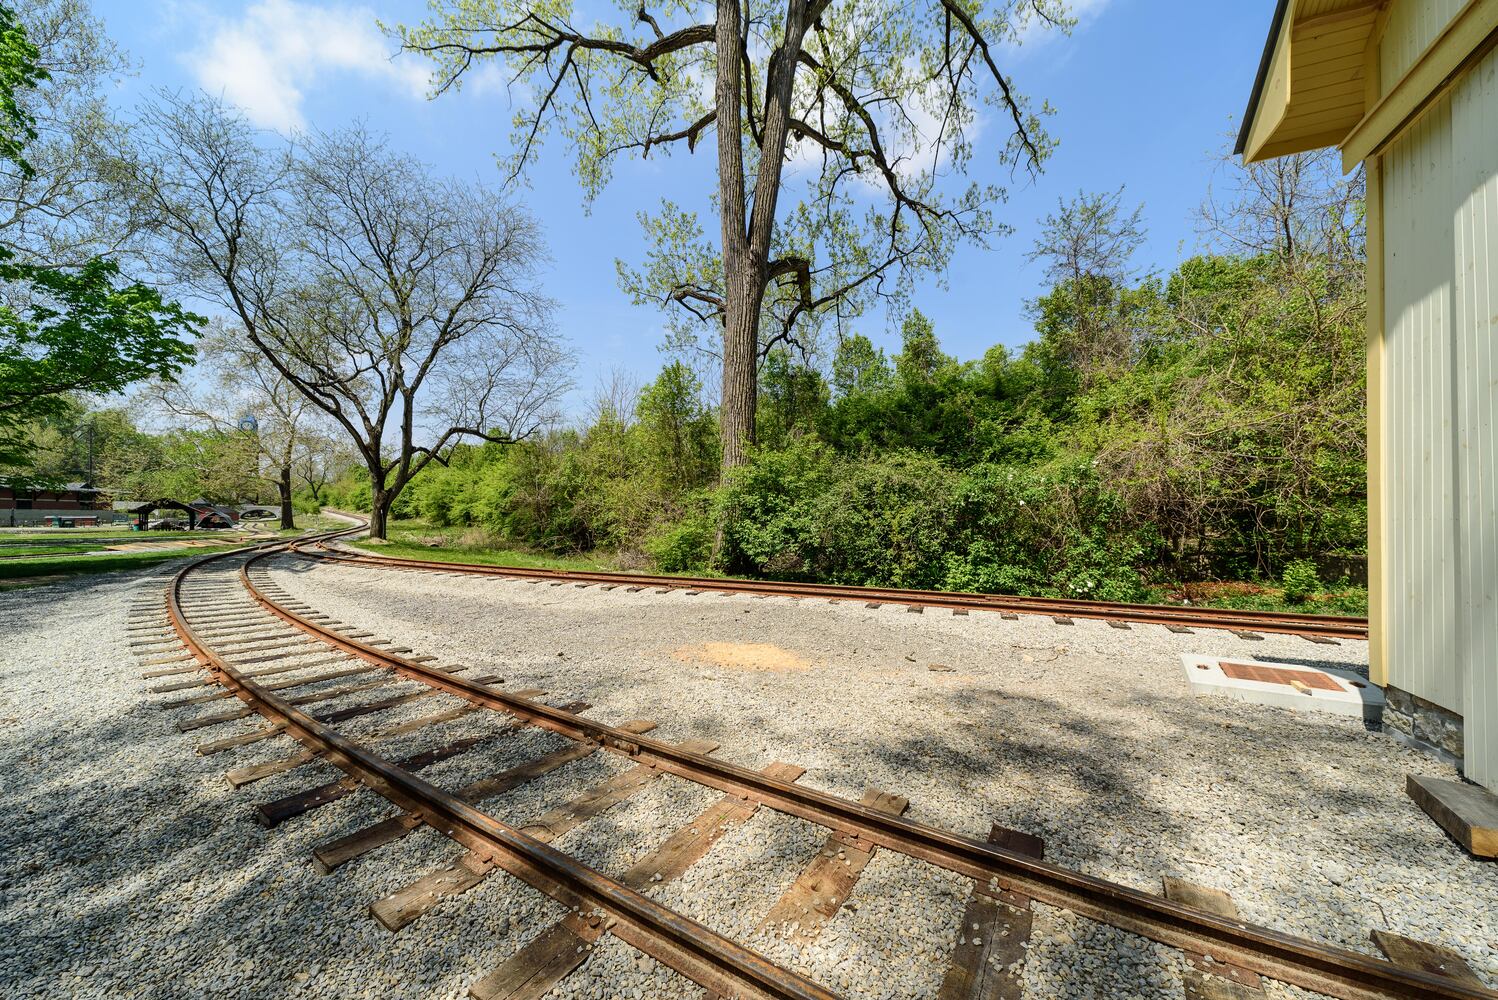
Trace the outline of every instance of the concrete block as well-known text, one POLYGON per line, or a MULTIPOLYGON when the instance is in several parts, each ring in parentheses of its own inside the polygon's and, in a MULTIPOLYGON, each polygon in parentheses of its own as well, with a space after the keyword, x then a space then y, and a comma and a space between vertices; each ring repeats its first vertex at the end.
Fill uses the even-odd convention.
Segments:
POLYGON ((1193 694, 1219 696, 1300 711, 1318 711, 1379 721, 1385 704, 1382 690, 1351 671, 1254 660, 1246 658, 1181 654, 1181 660, 1193 694))

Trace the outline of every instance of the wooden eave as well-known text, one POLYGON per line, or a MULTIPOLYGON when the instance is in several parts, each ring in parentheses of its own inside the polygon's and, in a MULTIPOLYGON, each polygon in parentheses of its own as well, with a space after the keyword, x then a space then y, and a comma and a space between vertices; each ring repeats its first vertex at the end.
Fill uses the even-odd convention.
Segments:
POLYGON ((1258 76, 1235 151, 1248 163, 1342 143, 1342 139, 1365 117, 1367 93, 1365 67, 1384 0, 1279 0, 1258 76))
POLYGON ((1370 81, 1367 74, 1376 72, 1378 47, 1388 5, 1399 0, 1278 0, 1269 36, 1235 150, 1247 164, 1333 145, 1342 149, 1344 170, 1350 171, 1388 145, 1414 123, 1498 43, 1498 0, 1469 0, 1397 81, 1370 81))

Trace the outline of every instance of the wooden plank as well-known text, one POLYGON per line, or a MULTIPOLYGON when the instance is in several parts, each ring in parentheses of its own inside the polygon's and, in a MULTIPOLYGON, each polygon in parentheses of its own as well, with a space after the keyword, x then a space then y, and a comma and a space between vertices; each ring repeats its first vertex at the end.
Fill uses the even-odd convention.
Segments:
MULTIPOLYGON (((481 882, 496 866, 492 862, 467 851, 455 864, 428 874, 370 905, 370 914, 385 928, 394 932, 412 922, 444 899, 467 891, 481 882)), ((544 843, 549 843, 578 825, 635 795, 662 774, 648 765, 638 765, 609 779, 519 828, 525 834, 544 843)), ((718 747, 714 741, 694 740, 681 744, 681 749, 694 753, 710 753, 718 747)))
MULTIPOLYGON (((584 963, 596 942, 609 928, 609 920, 595 911, 569 914, 493 971, 470 986, 470 996, 480 1000, 540 1000, 569 973, 584 963)), ((640 892, 679 878, 731 829, 751 818, 759 804, 727 795, 673 834, 666 842, 633 865, 620 880, 626 885, 640 892)), ((805 769, 776 761, 762 772, 774 779, 790 782, 797 781, 805 769)))
POLYGON ((154 666, 171 663, 178 663, 189 660, 196 660, 192 653, 182 652, 176 654, 164 656, 154 656, 140 660, 141 666, 154 666))
MULTIPOLYGON (((646 765, 638 765, 606 781, 521 827, 522 832, 547 844, 580 824, 602 813, 637 793, 648 784, 660 776, 660 772, 646 765)), ((719 745, 714 741, 694 739, 679 745, 682 750, 692 753, 705 754, 713 752, 719 745)))
MULTIPOLYGON (((1016 965, 1025 959, 1032 921, 1029 897, 974 881, 949 966, 936 1000, 1019 1000, 1023 994, 1022 976, 1016 965)), ((1043 841, 1038 837, 993 824, 988 837, 989 842, 1012 852, 1039 859, 1043 857, 1043 841)))
MULTIPOLYGON (((379 848, 402 838, 423 823, 419 814, 407 812, 391 817, 347 835, 324 842, 313 849, 315 862, 322 874, 330 874, 339 867, 379 848)), ((568 764, 588 756, 600 749, 596 744, 575 743, 518 766, 487 777, 458 790, 457 795, 471 802, 496 795, 524 784, 568 764), (482 795, 474 794, 475 786, 481 786, 482 795)))
POLYGON ((1391 962, 1403 968, 1449 978, 1468 986, 1484 989, 1485 985, 1460 954, 1451 949, 1438 945, 1420 941, 1387 931, 1373 930, 1369 936, 1391 962))
POLYGON ((1411 774, 1407 776, 1406 789, 1408 794, 1432 819, 1467 851, 1478 858, 1498 858, 1498 798, 1479 786, 1460 781, 1411 774))
MULTIPOLYGON (((408 812, 396 815, 347 835, 320 843, 313 852, 316 865, 323 874, 331 874, 336 868, 380 847, 400 839, 423 824, 420 814, 408 812)), ((525 763, 477 780, 456 790, 454 794, 470 804, 502 794, 600 750, 597 744, 575 743, 525 763)), ((655 723, 647 720, 634 720, 619 727, 631 732, 642 733, 655 729, 655 723)), ((574 702, 560 707, 568 711, 581 711, 589 706, 583 702, 574 702)))
MULTIPOLYGON (((157 669, 146 671, 141 674, 143 679, 150 679, 167 676, 173 676, 196 672, 204 668, 199 664, 194 662, 185 666, 157 669)), ((178 658, 177 662, 180 662, 182 658, 178 658)))
POLYGON ((214 754, 247 745, 280 735, 285 731, 285 723, 276 723, 270 726, 223 739, 200 744, 195 751, 201 755, 214 754))
MULTIPOLYGON (((760 924, 761 929, 777 926, 781 934, 805 943, 814 939, 845 903, 851 894, 862 872, 877 850, 874 845, 849 834, 833 832, 818 853, 772 908, 760 924)), ((908 806, 908 799, 869 788, 863 796, 862 805, 895 815, 901 815, 908 806)))
MULTIPOLYGON (((425 700, 446 693, 433 687, 415 691, 333 711, 313 716, 320 721, 331 724, 382 711, 421 700, 425 700)), ((504 679, 496 675, 475 678, 476 683, 502 683, 504 679)))
MULTIPOLYGON (((1233 965, 1211 959, 1203 954, 1182 949, 1186 964, 1181 970, 1186 1000, 1247 1000, 1262 996, 1262 981, 1256 973, 1233 965)), ((1202 886, 1173 876, 1164 876, 1162 880, 1164 892, 1168 899, 1232 920, 1239 919, 1237 907, 1226 892, 1212 887, 1202 886)))
POLYGON ((586 916, 572 913, 542 932, 498 968, 471 984, 468 995, 479 1000, 538 1000, 589 958, 593 945, 603 933, 603 920, 594 912, 586 916))
MULTIPOLYGON (((620 879, 624 884, 639 891, 647 891, 651 885, 672 881, 680 877, 707 853, 710 848, 733 828, 749 820, 759 807, 758 803, 735 796, 725 796, 680 829, 661 845, 631 866, 620 879)), ((803 767, 776 761, 761 772, 776 780, 795 783, 806 771, 803 767)))
MULTIPOLYGON (((256 818, 263 826, 273 827, 285 821, 342 798, 358 790, 361 784, 355 777, 345 777, 340 779, 257 805, 255 812, 256 818)), ((484 734, 461 739, 449 744, 397 761, 397 766, 409 771, 417 771, 459 755, 496 738, 497 734, 484 734)))

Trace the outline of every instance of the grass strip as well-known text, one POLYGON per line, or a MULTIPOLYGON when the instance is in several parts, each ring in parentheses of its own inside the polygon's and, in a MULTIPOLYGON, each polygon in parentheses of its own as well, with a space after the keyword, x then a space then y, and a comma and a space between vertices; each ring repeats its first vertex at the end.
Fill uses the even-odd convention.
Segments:
POLYGON ((236 544, 226 544, 137 553, 112 553, 107 555, 80 557, 40 557, 0 561, 0 579, 17 579, 44 576, 91 574, 149 567, 165 560, 198 557, 241 547, 236 544))

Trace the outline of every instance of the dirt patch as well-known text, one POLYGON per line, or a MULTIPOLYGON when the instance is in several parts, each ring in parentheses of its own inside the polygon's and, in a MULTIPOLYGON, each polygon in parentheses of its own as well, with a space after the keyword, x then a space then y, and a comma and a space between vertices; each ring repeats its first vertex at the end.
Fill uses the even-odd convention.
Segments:
POLYGON ((739 670, 777 672, 797 672, 811 669, 815 664, 794 652, 770 643, 706 642, 677 648, 671 655, 677 660, 710 664, 739 670))

